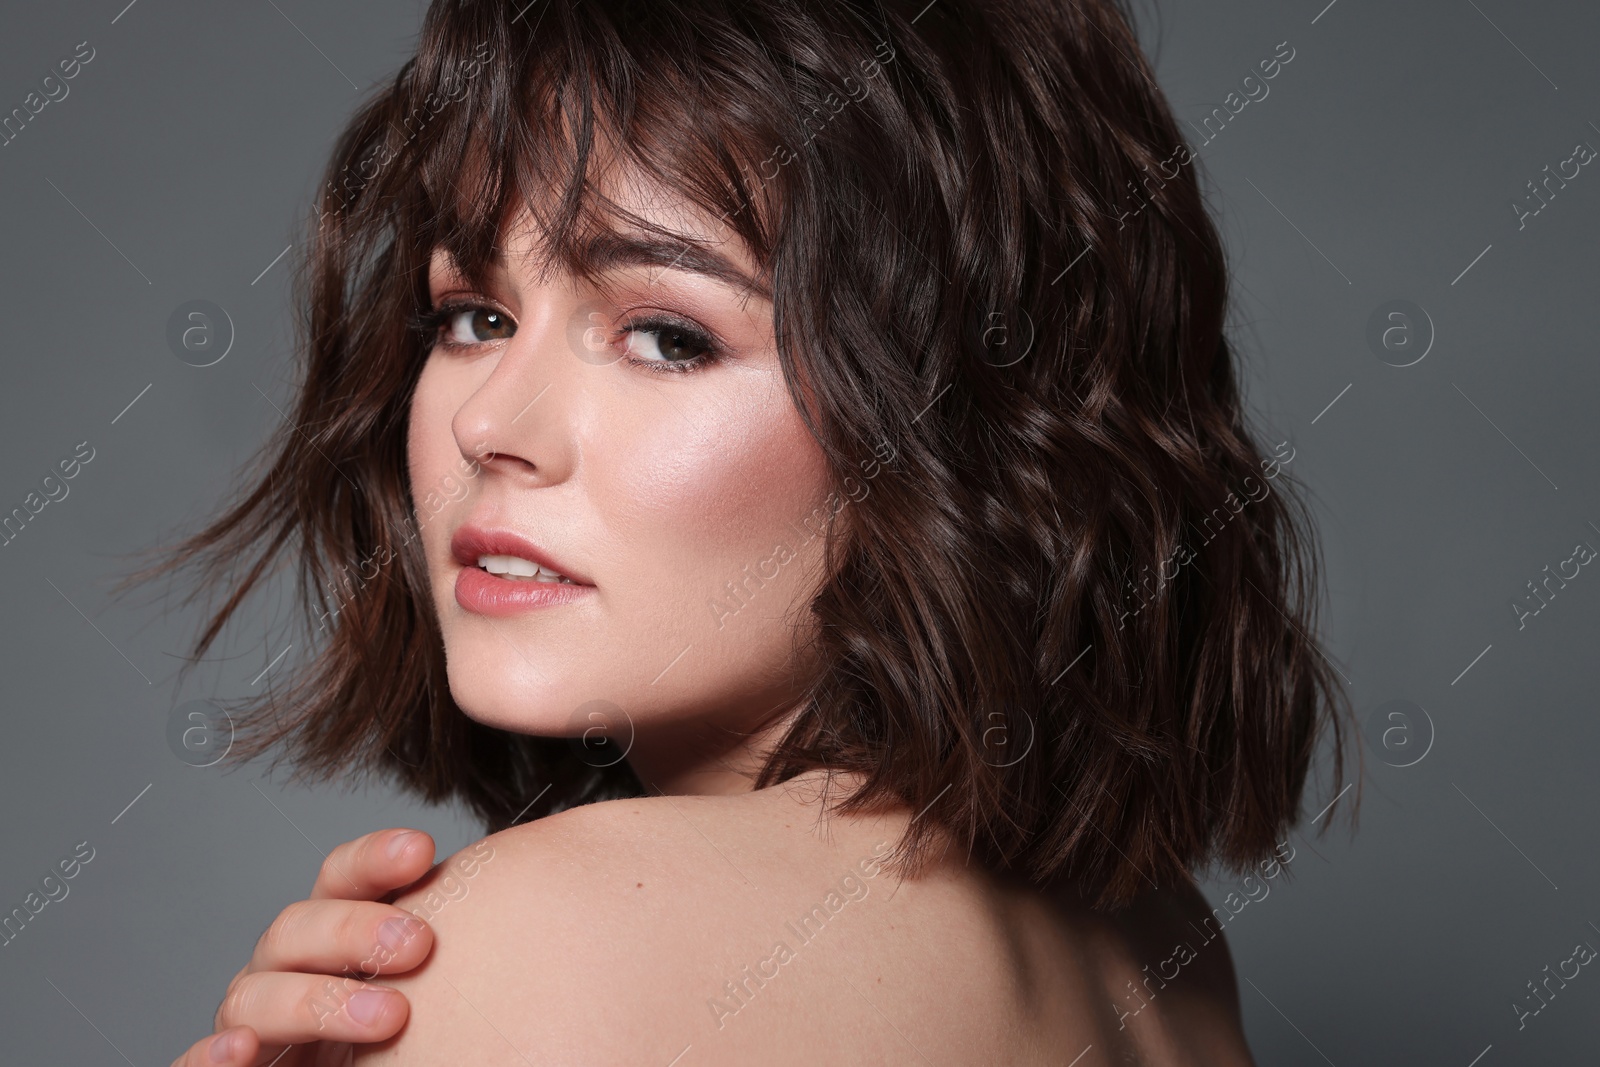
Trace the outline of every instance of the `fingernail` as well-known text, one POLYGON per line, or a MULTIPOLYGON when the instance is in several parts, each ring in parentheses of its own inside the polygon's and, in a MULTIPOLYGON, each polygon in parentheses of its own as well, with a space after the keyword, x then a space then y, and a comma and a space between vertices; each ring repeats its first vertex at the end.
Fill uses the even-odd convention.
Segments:
POLYGON ((381 1015, 388 1001, 389 993, 377 990, 366 989, 355 992, 349 999, 347 1009, 351 1018, 361 1025, 370 1025, 381 1015))
POLYGON ((379 926, 377 936, 380 943, 391 952, 396 952, 410 939, 406 919, 392 918, 383 921, 379 926))
POLYGON ((387 847, 387 854, 392 859, 399 858, 407 846, 420 835, 414 831, 407 831, 393 837, 387 847))
POLYGON ((224 1063, 234 1059, 240 1050, 242 1035, 240 1031, 230 1030, 214 1037, 209 1047, 209 1059, 215 1063, 224 1063))

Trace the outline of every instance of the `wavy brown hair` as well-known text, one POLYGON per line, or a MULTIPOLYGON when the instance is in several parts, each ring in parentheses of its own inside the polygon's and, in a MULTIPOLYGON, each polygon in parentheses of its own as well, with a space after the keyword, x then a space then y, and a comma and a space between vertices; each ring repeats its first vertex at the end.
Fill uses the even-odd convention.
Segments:
POLYGON ((421 488, 406 484, 407 408, 429 345, 406 323, 429 304, 426 263, 438 247, 479 283, 511 211, 531 210, 554 260, 588 277, 593 236, 616 211, 593 187, 599 147, 732 227, 770 282, 780 358, 792 395, 838 482, 893 455, 829 536, 829 579, 812 602, 822 666, 799 716, 765 763, 758 786, 822 767, 866 776, 836 811, 903 805, 917 812, 896 858, 912 871, 925 861, 938 826, 985 864, 1041 884, 1065 877, 1104 907, 1214 862, 1237 870, 1265 858, 1294 819, 1324 725, 1333 726, 1334 780, 1342 779, 1344 696, 1313 635, 1318 581, 1314 532, 1281 464, 1248 430, 1226 329, 1227 263, 1178 128, 1119 4, 1096 0, 434 0, 413 59, 361 108, 336 144, 296 276, 303 366, 296 403, 252 481, 222 515, 123 584, 181 570, 224 598, 194 644, 202 657, 249 592, 289 553, 307 615, 325 634, 287 693, 243 704, 235 760, 278 750, 307 778, 379 771, 430 801, 461 798, 494 830, 586 802, 642 791, 627 765, 596 766, 565 740, 511 734, 472 722, 452 701, 415 528, 421 488))

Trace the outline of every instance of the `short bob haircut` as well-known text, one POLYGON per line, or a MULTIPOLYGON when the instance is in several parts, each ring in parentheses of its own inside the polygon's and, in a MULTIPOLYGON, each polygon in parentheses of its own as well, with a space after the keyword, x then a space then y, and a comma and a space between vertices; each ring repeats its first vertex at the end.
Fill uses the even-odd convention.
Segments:
POLYGON ((1228 267, 1184 141, 1118 2, 1083 0, 434 0, 413 59, 357 113, 337 142, 296 276, 303 373, 295 407, 228 510, 122 585, 197 566, 198 589, 226 595, 194 644, 196 661, 288 547, 306 620, 325 634, 286 692, 242 702, 232 759, 292 753, 297 780, 378 773, 429 801, 463 800, 493 831, 591 801, 644 794, 625 762, 593 760, 567 739, 524 736, 475 724, 453 703, 416 530, 424 503, 406 482, 406 415, 429 342, 409 325, 428 306, 427 262, 442 247, 478 283, 513 210, 532 211, 551 259, 588 278, 593 241, 618 209, 591 188, 598 147, 727 224, 746 244, 772 294, 780 360, 792 396, 848 502, 827 529, 828 579, 811 604, 822 665, 796 721, 762 768, 758 788, 824 767, 866 776, 832 811, 919 811, 890 861, 906 874, 923 868, 939 827, 987 868, 1043 886, 1065 878, 1102 909, 1215 864, 1236 871, 1266 859, 1294 820, 1324 725, 1334 726, 1334 781, 1342 780, 1346 700, 1313 634, 1319 577, 1315 533, 1286 473, 1292 446, 1259 447, 1246 427, 1226 324, 1228 267))

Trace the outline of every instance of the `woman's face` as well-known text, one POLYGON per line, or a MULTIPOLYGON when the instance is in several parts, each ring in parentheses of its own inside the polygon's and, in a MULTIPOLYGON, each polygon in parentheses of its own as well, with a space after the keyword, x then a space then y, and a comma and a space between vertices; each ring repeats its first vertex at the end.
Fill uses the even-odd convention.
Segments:
POLYGON ((477 292, 436 252, 428 279, 434 306, 465 304, 445 317, 414 394, 409 422, 409 475, 454 698, 467 715, 484 724, 524 733, 574 737, 599 726, 623 746, 646 784, 676 780, 710 761, 747 765, 750 734, 793 706, 808 667, 795 648, 809 618, 805 608, 822 578, 822 545, 831 494, 823 458, 791 401, 776 355, 770 301, 700 270, 718 255, 749 278, 756 273, 739 240, 678 201, 628 188, 609 195, 637 215, 691 237, 700 253, 674 245, 650 264, 620 255, 600 290, 560 270, 535 278, 536 237, 523 214, 508 230, 488 292, 477 292), (492 573, 532 571, 534 562, 561 573, 570 583, 492 573))

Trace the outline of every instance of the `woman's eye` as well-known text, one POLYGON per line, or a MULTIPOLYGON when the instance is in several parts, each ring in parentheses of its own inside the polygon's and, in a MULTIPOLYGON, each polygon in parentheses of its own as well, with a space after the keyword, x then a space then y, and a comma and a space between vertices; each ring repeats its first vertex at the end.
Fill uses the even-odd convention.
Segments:
POLYGON ((447 343, 457 345, 472 345, 511 337, 515 331, 515 325, 506 314, 485 307, 469 307, 456 309, 449 309, 443 323, 443 338, 447 343))
POLYGON ((507 338, 515 333, 516 325, 510 316, 487 305, 448 301, 418 313, 408 320, 408 327, 416 332, 427 347, 439 346, 448 349, 463 349, 507 338))
POLYGON ((703 358, 714 350, 710 339, 696 331, 669 323, 659 322, 642 322, 625 326, 624 331, 631 336, 625 349, 627 353, 642 362, 687 364, 703 358))
MULTIPOLYGON (((685 372, 706 366, 720 358, 719 345, 711 335, 674 317, 653 316, 624 321, 614 328, 615 343, 620 344, 623 356, 628 362, 657 371, 685 372)), ((411 326, 429 343, 445 349, 468 349, 506 339, 516 334, 517 325, 510 316, 489 305, 446 302, 412 319, 411 326)))

